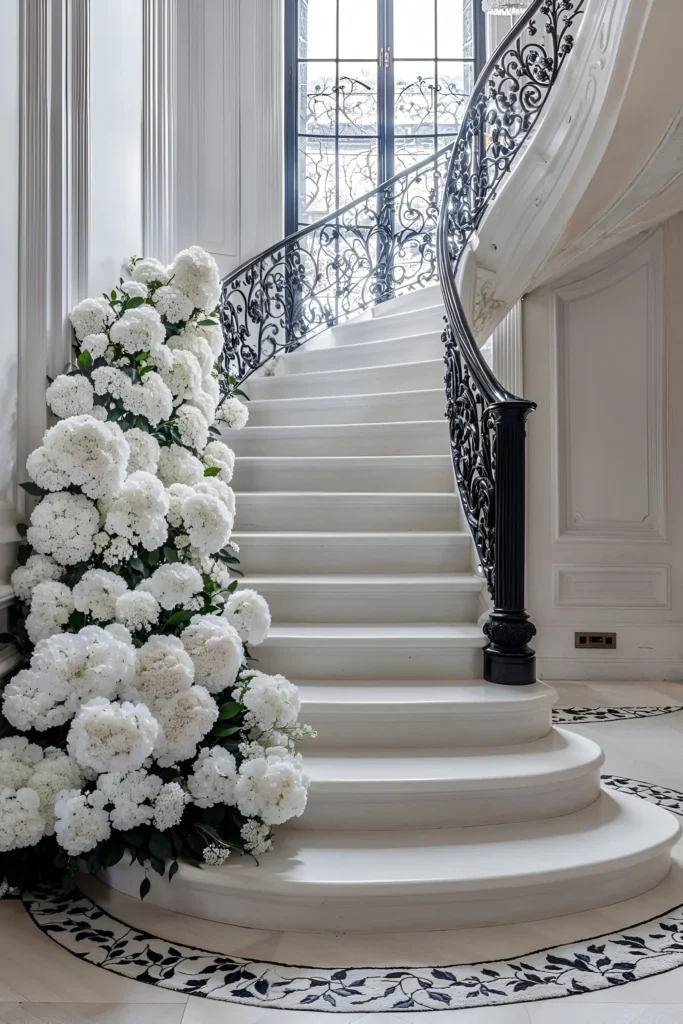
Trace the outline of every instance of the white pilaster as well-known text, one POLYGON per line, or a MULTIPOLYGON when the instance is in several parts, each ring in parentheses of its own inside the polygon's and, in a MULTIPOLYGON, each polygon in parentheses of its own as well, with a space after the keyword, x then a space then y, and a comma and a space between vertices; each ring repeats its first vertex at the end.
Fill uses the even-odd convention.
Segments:
POLYGON ((522 311, 521 302, 519 300, 492 334, 492 367, 493 371, 501 383, 514 394, 519 396, 523 396, 523 353, 522 330, 522 311))
POLYGON ((177 9, 175 0, 143 0, 143 142, 142 159, 143 243, 144 253, 165 261, 170 260, 176 247, 175 210, 176 203, 175 190, 177 91, 176 60, 177 9))

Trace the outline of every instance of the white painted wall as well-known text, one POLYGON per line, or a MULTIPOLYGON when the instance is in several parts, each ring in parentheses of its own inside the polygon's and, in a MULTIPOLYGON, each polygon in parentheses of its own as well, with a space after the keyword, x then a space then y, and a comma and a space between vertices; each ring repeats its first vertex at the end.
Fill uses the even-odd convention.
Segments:
POLYGON ((683 481, 678 440, 683 434, 683 347, 679 331, 683 316, 683 216, 676 216, 656 232, 636 240, 565 279, 531 293, 523 302, 524 394, 539 404, 529 423, 528 512, 528 608, 539 629, 536 644, 541 679, 683 679, 683 481), (603 652, 574 649, 575 630, 617 631, 617 650, 603 652))

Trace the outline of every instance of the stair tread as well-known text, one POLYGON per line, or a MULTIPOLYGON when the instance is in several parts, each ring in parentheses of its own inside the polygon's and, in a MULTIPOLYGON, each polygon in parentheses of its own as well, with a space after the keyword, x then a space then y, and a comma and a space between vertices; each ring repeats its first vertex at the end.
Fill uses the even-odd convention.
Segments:
POLYGON ((383 684, 376 681, 353 681, 345 682, 332 680, 328 683, 323 681, 302 681, 297 684, 304 707, 318 704, 362 709, 392 707, 404 707, 408 713, 417 705, 456 705, 461 713, 498 714, 503 707, 506 713, 526 712, 532 703, 555 703, 556 694, 551 688, 539 683, 521 687, 501 687, 485 681, 465 680, 461 682, 427 683, 418 680, 383 684))
POLYGON ((375 540, 381 537, 409 538, 414 539, 418 537, 432 537, 441 539, 456 537, 467 537, 466 532, 457 530, 437 531, 424 530, 408 531, 403 530, 395 531, 307 531, 234 531, 232 537, 237 540, 255 537, 260 540, 264 540, 270 537, 299 538, 303 535, 319 539, 344 537, 357 538, 371 538, 375 540))
POLYGON ((336 400, 346 402, 353 397, 365 401, 374 399, 378 400, 399 395, 409 402, 418 396, 430 395, 432 396, 437 394, 445 397, 444 388, 425 388, 408 391, 394 391, 365 394, 338 396, 303 396, 263 398, 250 399, 249 406, 250 410, 257 407, 281 403, 290 408, 293 403, 310 404, 323 402, 327 404, 336 400))
POLYGON ((484 584, 484 580, 476 574, 441 573, 423 574, 384 574, 379 573, 366 575, 354 574, 250 574, 239 582, 242 586, 256 587, 264 585, 301 586, 325 585, 342 587, 359 586, 397 586, 401 587, 424 586, 446 589, 460 589, 468 591, 479 591, 484 584))
POLYGON ((444 361, 440 358, 429 359, 405 360, 390 365, 384 364, 323 370, 307 371, 301 373, 277 375, 270 377, 257 378, 256 381, 273 380, 310 380, 315 377, 327 378, 331 375, 356 374, 364 374, 375 371, 387 372, 389 368, 394 369, 430 365, 442 367, 444 361))
POLYGON ((401 623, 396 625, 386 624, 354 624, 298 623, 272 625, 268 638, 263 643, 287 640, 322 640, 326 639, 339 640, 348 639, 370 642, 377 640, 390 640, 400 646, 401 641, 430 643, 437 640, 455 643, 483 645, 487 641, 480 627, 473 623, 450 624, 419 624, 401 623))
POLYGON ((226 443, 238 436, 260 435, 265 437, 269 434, 278 435, 293 435, 298 431, 307 433, 316 432, 331 433, 335 432, 344 433, 350 430, 379 430, 395 428, 413 428, 425 425, 437 425, 445 427, 445 417, 433 417, 428 419, 376 421, 338 424, 323 423, 275 425, 265 425, 247 426, 238 431, 231 430, 226 428, 224 432, 226 443))

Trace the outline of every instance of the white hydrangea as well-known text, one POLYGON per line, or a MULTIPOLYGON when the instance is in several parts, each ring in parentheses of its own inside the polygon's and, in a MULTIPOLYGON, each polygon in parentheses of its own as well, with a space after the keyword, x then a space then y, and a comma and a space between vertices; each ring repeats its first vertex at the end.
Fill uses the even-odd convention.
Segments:
POLYGON ((81 767, 89 768, 100 773, 111 772, 127 772, 139 769, 152 752, 159 733, 159 725, 145 704, 119 703, 98 697, 83 705, 71 724, 67 739, 67 750, 81 767))
POLYGON ((30 612, 26 618, 25 625, 29 638, 33 644, 59 633, 68 620, 74 609, 74 601, 71 589, 60 582, 52 581, 47 581, 37 585, 33 591, 30 612))
POLYGON ((33 553, 28 559, 24 565, 15 569, 11 576, 11 583, 15 594, 18 600, 25 603, 29 602, 34 589, 38 584, 49 581, 60 581, 65 571, 51 556, 33 553))
POLYGON ((202 748, 193 767, 193 772, 188 776, 187 785, 194 803, 201 808, 208 808, 219 804, 234 805, 237 776, 237 769, 234 756, 219 745, 212 748, 202 748))
POLYGON ((264 598, 254 590, 248 589, 241 589, 230 595, 227 600, 222 614, 234 626, 242 640, 247 643, 256 645, 262 643, 268 635, 271 623, 271 617, 269 607, 264 598))
POLYGON ((17 790, 27 785, 35 769, 36 764, 42 760, 43 752, 40 746, 29 742, 25 737, 19 736, 0 738, 0 789, 10 788, 17 790))
POLYGON ((177 782, 163 784, 159 792, 154 805, 154 812, 153 825, 161 832, 175 827, 180 824, 186 806, 189 800, 189 796, 177 782))
POLYGON ((55 818, 55 804, 58 794, 64 790, 79 789, 83 780, 81 772, 75 761, 62 751, 56 748, 46 748, 44 759, 36 765, 28 783, 29 787, 38 794, 40 802, 40 813, 45 821, 45 834, 52 834, 54 830, 55 818))
POLYGON ((22 787, 18 789, 4 788, 0 790, 0 853, 36 845, 44 833, 46 822, 40 812, 40 797, 32 788, 22 787))
POLYGON ((141 352, 153 352, 163 344, 165 339, 165 330, 158 312, 152 306, 144 304, 135 308, 126 310, 121 316, 111 327, 109 332, 111 342, 120 346, 127 354, 133 354, 141 352))
POLYGON ((116 600, 115 613, 116 621, 122 624, 133 632, 150 629, 158 622, 160 611, 160 606, 152 594, 139 590, 125 592, 116 600))
POLYGON ((62 418, 91 413, 94 405, 94 392, 92 384, 86 376, 78 374, 68 375, 64 374, 58 376, 47 389, 46 394, 47 403, 57 417, 62 418))
POLYGON ((185 398, 185 406, 193 406, 197 408, 208 424, 213 424, 216 414, 216 406, 212 397, 203 390, 192 393, 185 398))
POLYGON ((194 488, 186 484, 178 483, 174 483, 166 490, 169 498, 169 510, 167 517, 169 524, 176 528, 180 528, 183 524, 182 508, 184 502, 188 497, 192 497, 195 492, 194 488))
POLYGON ((214 360, 218 360, 222 352, 224 343, 223 333, 219 324, 202 326, 198 325, 193 325, 192 329, 203 336, 209 345, 213 354, 214 360))
POLYGON ((208 424, 199 408, 191 404, 184 403, 176 412, 176 423, 183 444, 196 450, 204 450, 208 437, 208 424))
POLYGON ((218 404, 220 397, 220 389, 218 381, 213 375, 203 377, 202 386, 203 391, 213 400, 214 405, 218 404))
POLYGON ((191 560, 200 570, 203 574, 208 575, 215 584, 222 590, 227 589, 232 580, 231 574, 225 564, 219 560, 195 551, 190 550, 190 556, 191 560))
POLYGON ((153 802, 161 791, 162 781, 158 775, 149 772, 144 768, 124 774, 117 772, 100 775, 97 781, 97 789, 105 795, 108 803, 113 805, 109 812, 112 826, 117 830, 126 831, 151 822, 154 814, 153 802))
POLYGON ((246 426, 249 418, 249 408, 236 397, 233 396, 225 399, 218 409, 218 419, 226 423, 230 429, 241 430, 246 426))
POLYGON ((114 498, 106 504, 104 529, 109 533, 124 537, 133 544, 141 544, 147 550, 154 550, 164 543, 168 534, 168 526, 165 518, 169 507, 169 501, 165 488, 159 479, 152 474, 144 471, 137 471, 129 476, 114 498))
POLYGON ((233 518, 234 519, 236 508, 235 495, 231 487, 218 477, 206 477, 195 486, 195 491, 199 493, 212 494, 219 498, 224 504, 233 518))
POLYGON ((44 489, 54 491, 73 485, 80 487, 89 498, 98 499, 116 492, 124 482, 130 451, 124 434, 117 424, 100 421, 90 415, 77 415, 61 421, 47 431, 43 439, 43 445, 31 453, 27 461, 27 469, 32 479, 44 489))
POLYGON ((147 285, 154 284, 167 284, 171 276, 169 269, 159 261, 153 258, 145 258, 136 261, 130 268, 131 275, 134 281, 141 282, 147 285))
POLYGON ((190 602, 193 597, 203 590, 203 581, 201 575, 195 567, 184 563, 177 562, 160 565, 154 572, 151 577, 145 580, 137 589, 147 591, 154 596, 163 609, 171 610, 179 605, 184 606, 190 602))
POLYGON ((226 619, 216 615, 193 615, 189 625, 182 631, 181 638, 184 647, 190 656, 194 665, 196 682, 204 686, 211 693, 218 693, 234 684, 243 661, 243 646, 237 632, 226 619))
POLYGON ((89 851, 111 836, 111 828, 109 815, 105 809, 106 798, 103 793, 96 791, 88 795, 75 788, 60 793, 55 802, 55 835, 60 846, 71 856, 79 856, 89 851))
POLYGON ((203 376, 210 375, 214 366, 215 358, 207 339, 195 329, 193 325, 186 325, 178 335, 169 339, 168 346, 173 352, 182 351, 190 352, 198 361, 203 376))
POLYGON ((69 318, 79 341, 83 341, 87 336, 103 332, 106 327, 113 322, 115 315, 108 301, 103 298, 86 298, 71 311, 69 318))
POLYGON ((122 537, 113 537, 110 541, 107 547, 103 551, 102 558, 106 565, 114 566, 127 563, 135 554, 135 550, 127 539, 122 537))
POLYGON ((143 375, 142 382, 134 384, 123 371, 115 367, 103 366, 92 371, 92 378, 96 395, 109 396, 121 402, 124 408, 135 415, 145 417, 153 427, 170 418, 173 407, 173 397, 170 391, 157 372, 151 371, 143 375))
POLYGON ((160 702, 165 702, 174 698, 180 693, 189 691, 194 681, 195 672, 193 664, 182 643, 177 637, 169 635, 153 635, 138 650, 138 674, 125 695, 132 700, 142 701, 156 714, 160 702))
POLYGON ((59 677, 51 679, 32 669, 23 669, 17 673, 6 686, 3 693, 3 713, 9 724, 22 731, 33 729, 42 731, 65 724, 73 716, 67 703, 72 694, 68 682, 59 677))
POLYGON ((130 456, 127 470, 129 474, 142 470, 155 474, 157 469, 161 447, 156 438, 146 431, 136 428, 132 428, 127 431, 125 436, 130 448, 130 456))
POLYGON ((108 335, 104 333, 94 333, 86 336, 82 341, 81 347, 82 351, 88 351, 94 361, 100 358, 104 357, 110 344, 108 335))
POLYGON ((161 449, 157 470, 157 474, 164 484, 168 487, 176 483, 190 486, 202 480, 204 475, 204 467, 199 459, 186 449, 178 445, 172 444, 161 449))
POLYGON ((202 388, 202 370, 196 357, 192 352, 180 349, 171 352, 170 367, 159 367, 159 372, 162 378, 172 393, 177 398, 183 398, 202 388))
POLYGON ((307 799, 308 780, 303 772, 300 755, 270 754, 265 757, 244 761, 240 767, 235 788, 235 798, 239 811, 246 817, 258 817, 267 825, 281 824, 304 813, 307 799))
POLYGON ((194 756, 198 745, 212 728, 218 718, 219 710, 215 701, 203 686, 195 685, 168 701, 160 702, 154 710, 161 730, 155 749, 155 757, 160 767, 166 767, 194 756))
POLYGON ((208 554, 221 550, 229 541, 233 525, 233 517, 221 499, 212 494, 197 492, 193 496, 185 499, 182 506, 182 512, 184 527, 190 539, 191 545, 199 551, 208 554))
POLYGON ((284 729, 296 723, 301 709, 299 692, 297 687, 280 674, 270 675, 256 671, 251 673, 246 688, 238 688, 235 695, 247 709, 244 727, 258 730, 262 734, 277 729, 284 729))
POLYGON ((194 302, 172 283, 159 288, 154 294, 153 301, 160 315, 170 323, 176 323, 188 320, 192 315, 194 308, 194 302))
POLYGON ((101 569, 87 570, 73 589, 73 602, 76 609, 99 621, 108 621, 114 619, 117 599, 128 590, 128 585, 122 577, 114 573, 101 569))
POLYGON ((93 538, 99 528, 99 515, 95 506, 85 495, 62 492, 47 495, 35 508, 31 516, 31 524, 27 532, 27 540, 39 554, 50 555, 61 565, 72 565, 88 560, 93 552, 93 538))
POLYGON ((132 386, 131 378, 117 367, 109 366, 102 366, 93 370, 91 376, 95 393, 99 396, 110 396, 115 399, 123 401, 132 386))
POLYGON ((182 291, 192 302, 194 306, 208 312, 214 309, 220 294, 220 278, 217 264, 213 257, 198 246, 192 246, 177 254, 170 268, 174 285, 182 291))
POLYGON ((207 444, 202 453, 202 460, 207 467, 216 467, 220 469, 219 477, 229 484, 234 473, 235 456, 233 451, 224 443, 218 440, 212 440, 207 444))
POLYGON ((130 298, 140 298, 147 299, 149 292, 147 285, 141 282, 132 280, 123 283, 120 287, 121 292, 130 298))
POLYGON ((271 836, 270 827, 260 822, 256 819, 250 819, 241 827, 241 836, 244 841, 246 850, 257 856, 268 851, 273 845, 271 836))
POLYGON ((213 843, 208 845, 203 849, 202 854, 203 862, 209 866, 220 866, 226 862, 230 855, 230 847, 224 844, 213 843))

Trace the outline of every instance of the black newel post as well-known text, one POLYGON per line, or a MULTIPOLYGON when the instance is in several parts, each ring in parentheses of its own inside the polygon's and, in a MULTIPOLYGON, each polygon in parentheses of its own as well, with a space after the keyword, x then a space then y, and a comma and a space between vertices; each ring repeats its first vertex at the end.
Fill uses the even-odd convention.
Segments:
POLYGON ((483 629, 490 642, 484 653, 484 678, 491 682, 512 685, 530 684, 536 681, 535 653, 528 645, 536 631, 525 610, 525 481, 526 419, 534 404, 519 400, 495 404, 491 410, 495 423, 495 553, 494 608, 483 629))

